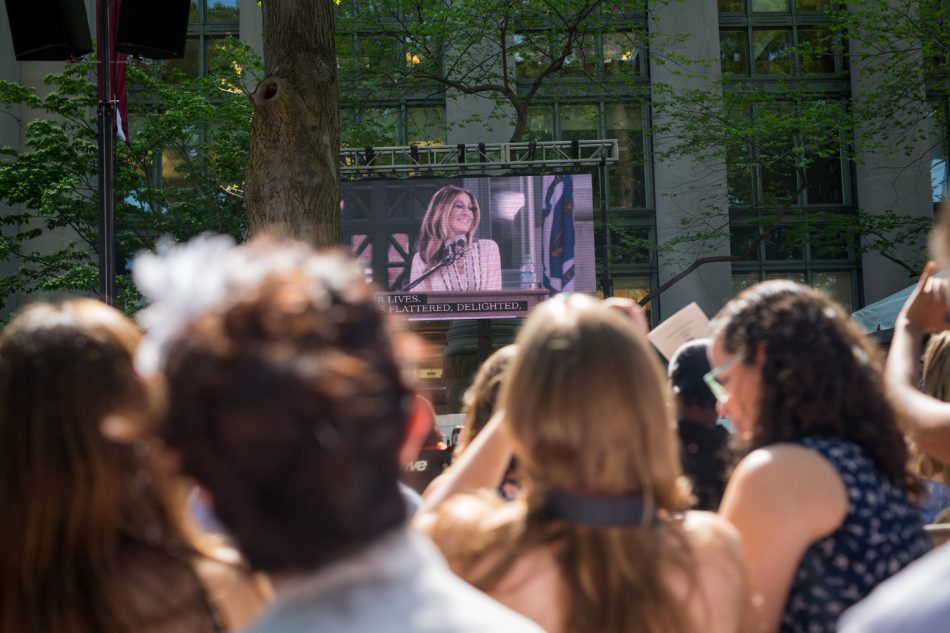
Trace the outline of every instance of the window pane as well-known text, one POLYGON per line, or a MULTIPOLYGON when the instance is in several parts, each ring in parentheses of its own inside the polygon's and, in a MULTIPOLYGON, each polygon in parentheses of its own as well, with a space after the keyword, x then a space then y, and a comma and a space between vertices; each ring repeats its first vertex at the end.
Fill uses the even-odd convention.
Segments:
POLYGON ((610 230, 611 264, 639 264, 650 265, 653 242, 650 237, 650 230, 642 227, 616 227, 610 230))
POLYGON ((223 76, 233 75, 233 68, 234 64, 233 57, 230 46, 231 42, 225 38, 215 38, 205 37, 205 44, 206 49, 205 60, 205 74, 217 74, 223 76))
POLYGON ((164 77, 173 79, 179 73, 186 78, 193 78, 198 77, 199 71, 199 40, 196 38, 187 38, 185 45, 184 56, 180 58, 166 60, 162 62, 166 71, 164 77))
POLYGON ((399 108, 367 108, 362 111, 361 122, 363 127, 370 131, 376 145, 381 146, 391 146, 400 145, 399 122, 399 108))
POLYGON ((736 207, 751 206, 754 201, 753 197, 754 189, 754 170, 749 147, 730 147, 726 154, 728 197, 730 207, 736 207))
POLYGON ((810 228, 809 237, 811 256, 812 260, 822 260, 845 261, 850 259, 849 238, 848 232, 841 230, 841 226, 831 225, 817 225, 810 228))
POLYGON ((199 0, 191 0, 189 12, 189 21, 195 23, 199 22, 200 11, 199 4, 199 0))
POLYGON ((852 308, 851 277, 851 273, 847 271, 842 272, 817 272, 813 273, 813 287, 825 292, 848 312, 850 313, 852 308))
POLYGON ((566 57, 561 70, 561 74, 565 76, 588 77, 594 77, 596 72, 596 51, 593 36, 587 35, 580 38, 580 40, 574 47, 571 54, 566 57))
POLYGON ((744 290, 753 286, 759 282, 759 278, 758 273, 740 273, 732 275, 732 290, 734 295, 738 294, 744 290))
POLYGON ((550 106, 533 106, 528 110, 526 129, 522 139, 528 141, 532 140, 537 141, 549 141, 554 140, 553 113, 553 108, 550 106))
POLYGON ((744 4, 744 0, 718 0, 718 10, 721 12, 744 12, 745 9, 744 4))
POLYGON ((599 138, 598 131, 598 109, 596 105, 588 105, 561 105, 560 110, 560 140, 586 140, 599 138))
MULTIPOLYGON (((650 277, 614 277, 612 281, 613 291, 612 295, 616 297, 625 297, 639 302, 650 290, 650 277)), ((648 324, 650 321, 651 301, 643 307, 647 314, 648 324)))
POLYGON ((791 69, 791 29, 755 29, 752 34, 752 43, 754 67, 755 72, 759 74, 778 74, 789 73, 791 69))
POLYGON ((359 49, 359 64, 362 70, 372 74, 377 73, 391 71, 404 53, 401 46, 395 38, 384 36, 362 36, 356 39, 359 49))
POLYGON ((547 62, 537 49, 529 48, 529 42, 523 35, 515 34, 513 41, 512 51, 515 61, 515 76, 517 80, 529 80, 538 77, 543 70, 547 66, 547 62))
POLYGON ((360 61, 356 52, 355 42, 352 34, 342 34, 338 33, 336 39, 336 46, 337 64, 340 82, 357 78, 360 61))
POLYGON ((783 271, 781 272, 769 272, 765 274, 765 279, 780 279, 792 281, 802 284, 806 284, 804 272, 789 272, 783 271))
POLYGON ((167 189, 184 188, 187 184, 187 178, 189 170, 193 167, 193 162, 197 155, 196 149, 187 149, 183 151, 181 148, 168 148, 162 151, 161 163, 163 187, 167 189))
MULTIPOLYGON (((740 136, 736 141, 726 146, 726 163, 729 206, 734 207, 749 206, 754 204, 755 178, 755 157, 747 136, 740 136)), ((726 114, 730 124, 737 130, 749 130, 752 126, 752 110, 747 106, 732 106, 727 109, 726 114)))
POLYGON ((758 245, 753 246, 754 241, 757 237, 759 233, 757 227, 734 227, 730 229, 730 254, 733 256, 741 257, 746 261, 755 261, 759 259, 758 245))
POLYGON ((354 17, 358 15, 358 9, 356 0, 338 0, 336 7, 336 15, 337 19, 344 18, 354 17))
POLYGON ((805 171, 807 179, 807 198, 809 204, 839 204, 843 202, 842 191, 842 166, 840 156, 834 155, 826 157, 813 157, 810 164, 805 171))
POLYGON ((224 21, 237 22, 239 19, 239 0, 208 0, 207 18, 209 22, 224 21))
POLYGON ((799 12, 804 11, 824 11, 831 7, 831 0, 796 0, 796 7, 799 12))
POLYGON ((721 61, 721 69, 723 73, 742 74, 748 74, 748 58, 746 30, 721 30, 720 35, 721 61))
POLYGON ((763 163, 760 170, 761 174, 762 188, 760 203, 767 206, 783 206, 795 195, 798 189, 796 168, 793 162, 793 157, 786 156, 785 159, 773 159, 766 157, 762 151, 763 163))
POLYGON ((799 28, 798 33, 798 49, 801 73, 835 73, 835 65, 833 45, 833 37, 831 31, 827 29, 807 28, 799 28))
POLYGON ((795 197, 798 190, 797 167, 796 153, 794 149, 797 141, 783 117, 794 115, 790 105, 784 102, 772 102, 757 110, 756 117, 757 125, 766 129, 773 127, 771 136, 764 136, 758 140, 757 161, 759 165, 761 188, 759 203, 764 205, 778 206, 787 204, 790 198, 795 197))
POLYGON ((788 12, 788 0, 750 0, 751 10, 753 12, 788 12))
POLYGON ((407 139, 410 144, 429 145, 441 145, 445 143, 445 109, 441 106, 426 106, 422 107, 408 107, 407 112, 407 139))
POLYGON ((627 32, 625 33, 606 33, 603 37, 603 46, 604 52, 603 59, 605 75, 613 77, 633 77, 639 75, 640 65, 640 53, 635 34, 627 32))
POLYGON ((609 203, 611 207, 636 208, 645 206, 644 167, 645 160, 642 127, 642 117, 641 106, 634 104, 609 104, 605 106, 606 120, 606 137, 618 139, 619 155, 619 163, 608 168, 608 179, 610 191, 609 203))
POLYGON ((945 111, 946 104, 937 102, 934 106, 934 110, 929 119, 929 136, 931 175, 932 201, 936 203, 946 199, 948 195, 948 129, 945 111))
POLYGON ((804 260, 801 234, 797 231, 794 232, 787 227, 779 227, 764 240, 765 244, 765 256, 767 260, 776 261, 804 260))

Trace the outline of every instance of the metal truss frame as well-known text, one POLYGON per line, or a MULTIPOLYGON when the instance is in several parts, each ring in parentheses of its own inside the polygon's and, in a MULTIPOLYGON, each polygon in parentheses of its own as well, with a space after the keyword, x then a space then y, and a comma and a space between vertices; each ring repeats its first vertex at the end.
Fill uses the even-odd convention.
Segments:
POLYGON ((602 167, 618 163, 618 141, 614 139, 589 140, 441 145, 416 145, 385 147, 341 148, 340 155, 341 176, 348 179, 385 174, 412 176, 428 174, 473 173, 537 169, 558 169, 584 167, 602 167))

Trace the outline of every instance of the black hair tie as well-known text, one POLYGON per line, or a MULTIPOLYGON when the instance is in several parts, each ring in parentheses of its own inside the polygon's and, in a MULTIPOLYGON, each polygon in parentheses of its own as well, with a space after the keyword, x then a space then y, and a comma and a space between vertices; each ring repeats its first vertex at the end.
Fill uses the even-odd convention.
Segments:
POLYGON ((638 495, 600 495, 582 492, 570 492, 552 487, 545 492, 544 511, 546 515, 578 525, 597 528, 626 527, 638 527, 653 524, 656 518, 654 513, 647 511, 643 498, 638 495))

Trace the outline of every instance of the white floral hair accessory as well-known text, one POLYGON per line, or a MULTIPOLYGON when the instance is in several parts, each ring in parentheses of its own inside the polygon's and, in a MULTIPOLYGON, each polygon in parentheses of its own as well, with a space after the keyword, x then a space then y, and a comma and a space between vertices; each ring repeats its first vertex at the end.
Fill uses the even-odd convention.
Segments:
POLYGON ((144 376, 158 371, 163 367, 168 344, 182 329, 223 301, 228 295, 230 270, 234 270, 235 241, 228 235, 203 234, 184 244, 177 244, 167 237, 159 240, 155 253, 143 252, 135 257, 132 271, 134 282, 150 305, 136 314, 136 319, 146 334, 136 353, 136 367, 144 376))

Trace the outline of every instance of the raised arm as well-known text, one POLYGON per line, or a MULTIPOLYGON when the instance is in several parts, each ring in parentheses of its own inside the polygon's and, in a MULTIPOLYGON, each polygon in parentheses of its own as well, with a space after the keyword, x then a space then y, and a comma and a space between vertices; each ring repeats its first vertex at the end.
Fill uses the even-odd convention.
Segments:
POLYGON ((932 277, 935 267, 931 261, 925 268, 917 287, 908 299, 896 320, 893 337, 887 359, 886 378, 888 389, 909 431, 921 450, 943 461, 950 461, 950 405, 925 394, 919 390, 919 370, 922 338, 925 333, 950 328, 947 318, 947 280, 932 277))

